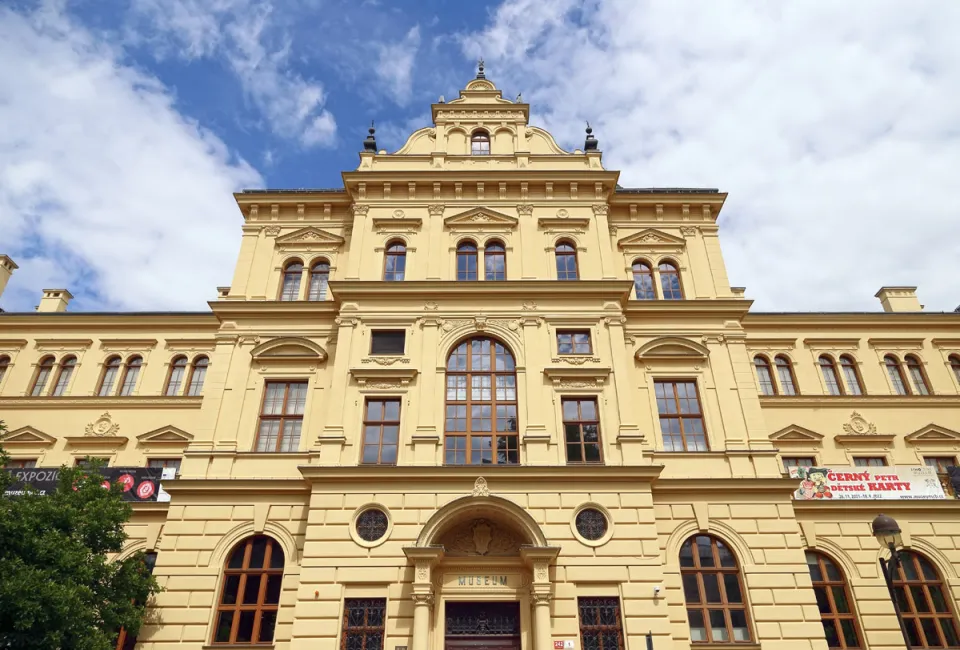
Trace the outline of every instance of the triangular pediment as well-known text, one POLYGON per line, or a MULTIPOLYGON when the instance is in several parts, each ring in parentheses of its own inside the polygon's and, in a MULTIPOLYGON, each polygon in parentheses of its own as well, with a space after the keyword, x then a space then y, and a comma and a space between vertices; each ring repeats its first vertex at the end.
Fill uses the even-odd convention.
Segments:
POLYGON ((26 446, 51 446, 55 444, 56 438, 45 433, 30 426, 25 426, 5 433, 0 439, 0 442, 5 446, 21 445, 26 446))
POLYGON ((473 229, 494 228, 501 228, 514 229, 518 223, 518 218, 487 208, 479 207, 444 218, 444 226, 451 229, 466 228, 473 229))
POLYGON ((915 445, 941 445, 946 444, 953 445, 960 444, 960 432, 931 423, 905 436, 905 441, 915 445))
POLYGON ((278 237, 276 241, 277 246, 283 248, 318 248, 335 249, 340 247, 345 241, 343 237, 316 227, 306 227, 278 237))
POLYGON ((822 445, 823 435, 798 425, 790 425, 767 436, 775 446, 778 444, 791 444, 813 446, 817 446, 822 445))
POLYGON ((159 444, 168 445, 188 445, 193 439, 193 435, 171 425, 168 425, 139 435, 138 434, 137 439, 140 445, 155 445, 159 444))
POLYGON ((655 249, 661 247, 667 247, 672 248, 681 247, 686 244, 684 239, 654 228, 647 228, 618 240, 618 247, 623 250, 630 249, 655 249))

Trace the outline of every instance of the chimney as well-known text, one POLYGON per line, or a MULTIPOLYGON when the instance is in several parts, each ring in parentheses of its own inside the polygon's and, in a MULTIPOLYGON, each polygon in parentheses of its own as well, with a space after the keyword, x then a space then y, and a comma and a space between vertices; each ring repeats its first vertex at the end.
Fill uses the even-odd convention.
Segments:
POLYGON ((44 312, 48 313, 55 312, 65 312, 70 301, 73 297, 71 293, 65 289, 45 289, 39 305, 36 309, 39 312, 44 312))
POLYGON ((4 254, 0 254, 0 295, 1 297, 7 284, 13 273, 19 266, 8 256, 4 254))
POLYGON ((885 312, 917 312, 922 311, 922 307, 916 295, 916 287, 902 286, 887 286, 880 289, 875 295, 880 301, 885 312))

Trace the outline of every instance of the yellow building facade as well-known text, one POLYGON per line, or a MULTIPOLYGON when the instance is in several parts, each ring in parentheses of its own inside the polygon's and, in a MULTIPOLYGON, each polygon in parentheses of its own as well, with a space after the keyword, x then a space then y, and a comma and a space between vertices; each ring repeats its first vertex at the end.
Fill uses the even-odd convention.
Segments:
MULTIPOLYGON (((725 646, 801 650, 904 647, 871 524, 880 511, 896 518, 903 532, 902 604, 910 634, 920 647, 956 647, 960 554, 960 505, 946 476, 960 450, 960 314, 923 312, 911 287, 885 287, 876 313, 757 313, 727 278, 716 225, 726 195, 711 189, 622 189, 589 130, 583 150, 563 151, 548 132, 528 124, 529 105, 506 100, 482 72, 453 101, 432 105, 433 126, 416 131, 396 153, 379 152, 372 131, 358 164, 335 190, 256 190, 235 195, 245 225, 233 280, 199 313, 73 313, 67 289, 45 290, 36 313, 0 313, 0 415, 9 429, 1 442, 18 468, 53 468, 95 456, 115 467, 169 466, 179 473, 162 485, 170 500, 135 503, 127 552, 150 551, 161 587, 136 647, 155 650, 242 647, 442 650, 446 648, 630 650, 725 646), (837 485, 866 480, 868 493, 899 491, 901 499, 849 499, 837 485), (808 468, 852 468, 824 478, 808 468)), ((0 289, 15 278, 15 261, 0 255, 0 289)))

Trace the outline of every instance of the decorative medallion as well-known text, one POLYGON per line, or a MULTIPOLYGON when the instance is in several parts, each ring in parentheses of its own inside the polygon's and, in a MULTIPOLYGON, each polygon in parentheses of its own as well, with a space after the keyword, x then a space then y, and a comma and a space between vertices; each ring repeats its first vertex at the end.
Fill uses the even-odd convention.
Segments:
POLYGON ((117 434, 119 430, 119 425, 113 422, 110 413, 106 411, 100 418, 86 425, 85 432, 86 436, 113 436, 117 434))
POLYGON ((569 217, 569 212, 565 209, 562 208, 557 211, 556 216, 559 218, 565 218, 569 217))
POLYGON ((460 525, 443 535, 439 543, 444 546, 446 554, 450 556, 485 556, 489 557, 517 555, 523 542, 517 535, 493 522, 485 519, 477 519, 460 525))
POLYGON ((490 493, 486 479, 482 477, 478 477, 475 482, 475 484, 472 492, 472 496, 477 497, 489 497, 490 493))
POLYGON ((404 217, 405 216, 405 212, 401 209, 397 209, 393 211, 392 216, 399 219, 404 217))
POLYGON ((576 529, 583 538, 590 541, 597 541, 603 538, 608 529, 608 523, 606 517, 599 510, 592 508, 585 508, 578 513, 575 520, 576 529))
POLYGON ((386 533, 388 526, 388 519, 386 513, 379 509, 375 508, 371 508, 361 513, 356 521, 356 531, 358 536, 363 540, 367 542, 374 542, 383 538, 386 533))
POLYGON ((846 433, 856 435, 863 435, 876 434, 877 430, 875 424, 869 422, 858 413, 859 412, 853 411, 849 423, 843 424, 843 429, 846 433))

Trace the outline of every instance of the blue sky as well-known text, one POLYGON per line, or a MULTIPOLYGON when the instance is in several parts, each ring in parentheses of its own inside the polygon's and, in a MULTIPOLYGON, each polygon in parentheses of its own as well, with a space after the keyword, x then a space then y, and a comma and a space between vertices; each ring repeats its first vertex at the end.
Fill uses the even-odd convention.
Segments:
POLYGON ((72 309, 200 309, 231 281, 242 221, 230 193, 244 187, 337 187, 341 170, 353 168, 370 119, 376 120, 379 146, 395 150, 410 132, 429 123, 429 104, 442 95, 452 98, 474 73, 476 56, 484 54, 489 75, 510 98, 520 92, 532 106, 531 121, 550 130, 569 149, 582 143, 584 119, 594 124, 608 168, 620 169, 624 186, 714 186, 731 193, 722 216, 722 242, 731 280, 764 310, 860 310, 880 307, 872 295, 881 285, 914 284, 928 309, 951 310, 960 303, 960 200, 955 189, 960 152, 955 106, 960 105, 960 55, 952 28, 960 18, 960 2, 877 0, 707 3, 694 0, 505 0, 474 2, 443 0, 8 0, 0 9, 0 247, 21 266, 1 300, 7 310, 32 310, 43 288, 68 287, 77 297, 72 309))

